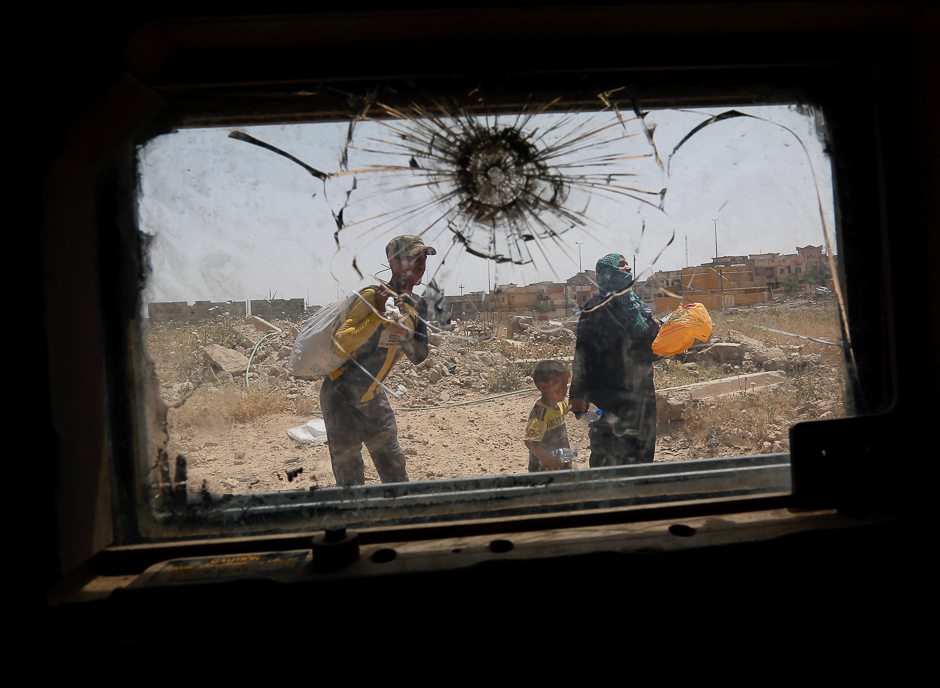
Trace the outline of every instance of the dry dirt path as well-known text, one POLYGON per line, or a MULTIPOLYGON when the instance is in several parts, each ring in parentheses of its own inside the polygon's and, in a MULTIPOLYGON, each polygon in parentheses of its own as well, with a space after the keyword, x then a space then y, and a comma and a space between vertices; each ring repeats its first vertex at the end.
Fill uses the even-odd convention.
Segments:
MULTIPOLYGON (((170 454, 183 453, 188 459, 191 486, 198 491, 204 480, 211 492, 273 491, 335 486, 327 447, 295 442, 286 431, 319 416, 276 414, 249 423, 219 424, 212 426, 195 426, 171 441, 170 454), (298 468, 304 469, 288 480, 287 473, 298 468)), ((529 413, 539 396, 537 391, 529 391, 501 397, 480 403, 427 410, 396 409, 400 443, 408 458, 408 470, 412 481, 526 472, 528 456, 521 436, 529 413)), ((586 467, 588 454, 587 424, 571 415, 567 418, 570 443, 579 453, 574 462, 575 467, 586 467)), ((367 484, 380 482, 367 450, 363 448, 367 484)))

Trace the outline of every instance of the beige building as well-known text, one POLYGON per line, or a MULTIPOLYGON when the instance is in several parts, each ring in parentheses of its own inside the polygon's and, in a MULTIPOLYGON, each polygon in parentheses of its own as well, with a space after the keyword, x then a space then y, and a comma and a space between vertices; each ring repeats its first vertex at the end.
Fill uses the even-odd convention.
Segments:
POLYGON ((484 291, 476 291, 457 296, 445 296, 444 301, 445 307, 449 310, 451 318, 455 320, 472 320, 481 319, 482 314, 490 311, 489 297, 484 291))
POLYGON ((491 293, 491 301, 494 311, 499 319, 515 315, 532 314, 536 309, 539 299, 538 286, 521 286, 511 283, 504 285, 497 285, 496 290, 491 293))
POLYGON ((714 259, 709 263, 694 267, 681 269, 681 297, 656 297, 654 312, 661 313, 673 310, 681 303, 700 302, 709 310, 719 309, 736 305, 744 305, 768 300, 770 296, 767 280, 757 277, 758 259, 746 256, 727 256, 714 259))
POLYGON ((542 282, 521 286, 512 283, 498 286, 496 291, 490 294, 488 304, 491 311, 499 318, 517 315, 527 315, 544 320, 572 315, 598 292, 593 271, 586 271, 574 276, 565 283, 549 282, 542 282))

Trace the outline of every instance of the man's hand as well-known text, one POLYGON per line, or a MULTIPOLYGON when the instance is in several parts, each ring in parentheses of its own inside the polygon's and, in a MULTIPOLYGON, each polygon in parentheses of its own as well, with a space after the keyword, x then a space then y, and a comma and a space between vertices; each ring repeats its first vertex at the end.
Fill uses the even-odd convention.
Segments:
POLYGON ((584 413, 587 409, 587 405, 584 399, 569 399, 569 410, 574 413, 584 413))
POLYGON ((528 440, 523 442, 529 450, 539 461, 543 465, 552 470, 558 470, 562 468, 562 462, 558 457, 553 457, 540 441, 528 440))
POLYGON ((378 314, 384 317, 385 313, 387 299, 392 293, 383 285, 379 285, 379 286, 375 293, 375 309, 378 314))
MULTIPOLYGON (((393 292, 384 285, 380 285, 376 292, 376 300, 375 309, 378 314, 384 318, 389 316, 386 315, 386 307, 388 296, 393 296, 393 292)), ((395 322, 392 327, 392 331, 397 334, 400 338, 405 339, 411 336, 414 333, 408 328, 399 322, 395 322)), ((394 296, 394 304, 403 315, 408 312, 405 306, 410 303, 406 295, 399 294, 394 296)))

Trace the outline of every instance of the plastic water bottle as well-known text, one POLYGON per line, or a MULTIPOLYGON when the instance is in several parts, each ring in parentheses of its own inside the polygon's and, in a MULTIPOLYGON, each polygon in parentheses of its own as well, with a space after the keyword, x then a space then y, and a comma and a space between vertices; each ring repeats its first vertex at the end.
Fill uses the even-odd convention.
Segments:
POLYGON ((588 423, 592 423, 599 419, 602 414, 602 409, 596 408, 592 410, 588 410, 585 414, 585 418, 588 423))
POLYGON ((578 454, 577 450, 573 450, 569 448, 559 448, 551 451, 551 455, 553 458, 557 458, 561 460, 563 464, 569 464, 574 457, 578 454))
MULTIPOLYGON (((578 454, 577 450, 573 450, 569 448, 560 448, 551 451, 550 455, 554 458, 560 459, 563 468, 570 468, 571 460, 578 454)), ((539 464, 540 470, 552 470, 548 466, 540 461, 539 464)))

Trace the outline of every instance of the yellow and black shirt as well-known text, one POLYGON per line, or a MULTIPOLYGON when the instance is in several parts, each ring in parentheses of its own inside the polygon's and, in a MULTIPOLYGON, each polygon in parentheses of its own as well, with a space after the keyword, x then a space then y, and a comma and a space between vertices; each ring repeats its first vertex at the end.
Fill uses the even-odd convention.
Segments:
MULTIPOLYGON (((524 441, 531 441, 540 442, 549 451, 560 448, 570 448, 565 418, 569 411, 569 400, 560 401, 554 409, 544 404, 540 400, 534 406, 530 414, 525 430, 524 441)), ((533 465, 538 467, 538 458, 529 452, 530 471, 533 465)))
POLYGON ((379 382, 383 381, 396 362, 405 354, 414 363, 419 363, 428 357, 428 340, 426 318, 427 304, 424 299, 413 295, 405 297, 407 313, 400 322, 413 334, 403 338, 396 334, 393 323, 384 321, 374 310, 377 287, 369 287, 359 292, 362 297, 351 310, 334 336, 334 346, 339 354, 350 353, 350 361, 329 375, 330 380, 339 381, 347 397, 363 402, 371 400, 379 389, 379 382))

